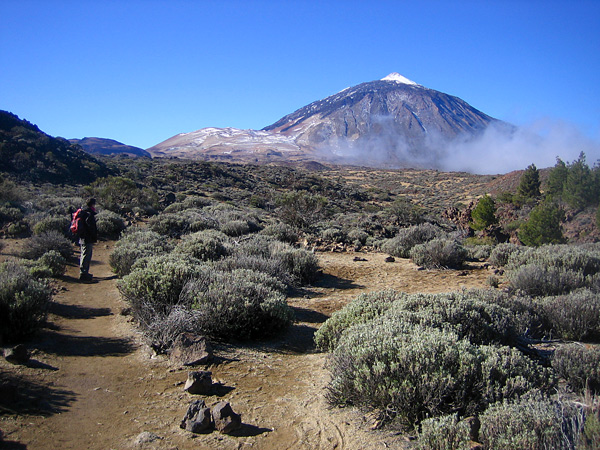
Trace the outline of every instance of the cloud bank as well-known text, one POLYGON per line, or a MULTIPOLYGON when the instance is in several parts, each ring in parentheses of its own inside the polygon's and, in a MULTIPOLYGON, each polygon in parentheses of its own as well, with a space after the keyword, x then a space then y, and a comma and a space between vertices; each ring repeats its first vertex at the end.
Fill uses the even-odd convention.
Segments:
POLYGON ((547 119, 540 119, 530 124, 519 127, 512 127, 505 124, 491 125, 478 137, 458 138, 450 142, 430 131, 424 141, 410 141, 385 120, 379 121, 378 131, 353 140, 341 138, 330 140, 319 148, 321 157, 332 162, 384 168, 426 168, 447 171, 464 171, 479 174, 502 174, 525 168, 533 163, 539 168, 551 167, 555 165, 557 156, 565 162, 575 161, 581 152, 585 153, 587 161, 590 166, 600 159, 600 142, 585 135, 575 126, 563 121, 547 119))

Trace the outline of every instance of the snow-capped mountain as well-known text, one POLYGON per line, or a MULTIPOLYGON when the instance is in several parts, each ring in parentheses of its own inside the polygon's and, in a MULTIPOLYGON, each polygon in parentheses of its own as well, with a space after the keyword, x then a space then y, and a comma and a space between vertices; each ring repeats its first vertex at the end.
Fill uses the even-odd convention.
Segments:
POLYGON ((274 160, 312 160, 389 167, 434 167, 449 143, 471 139, 478 135, 490 125, 503 123, 479 111, 460 99, 420 85, 397 73, 392 73, 384 78, 345 89, 324 99, 316 101, 286 116, 261 130, 249 130, 208 128, 175 136, 147 150, 154 156, 173 156, 196 159, 224 159, 243 162, 262 162, 274 160))

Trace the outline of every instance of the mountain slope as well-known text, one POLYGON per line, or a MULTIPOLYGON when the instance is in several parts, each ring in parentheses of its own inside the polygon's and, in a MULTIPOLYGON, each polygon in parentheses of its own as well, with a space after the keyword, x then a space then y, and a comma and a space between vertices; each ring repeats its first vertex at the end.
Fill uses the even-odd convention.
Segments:
POLYGON ((115 155, 124 154, 136 157, 140 156, 145 157, 150 157, 150 154, 141 148, 127 145, 111 139, 92 137, 86 137, 82 139, 69 139, 70 142, 79 145, 87 152, 91 154, 106 155, 115 155))
POLYGON ((510 130, 510 126, 487 115, 471 106, 459 98, 424 87, 394 72, 383 79, 357 85, 301 108, 259 131, 248 130, 208 128, 175 136, 147 150, 154 156, 173 156, 196 159, 222 159, 245 162, 263 162, 273 160, 302 161, 313 160, 326 162, 359 164, 369 166, 438 168, 440 159, 448 157, 448 145, 479 137, 488 126, 493 125, 510 130))
POLYGON ((0 172, 8 173, 20 179, 37 182, 64 183, 89 183, 97 178, 106 176, 110 173, 106 166, 87 153, 80 147, 64 139, 52 137, 44 133, 35 125, 7 111, 0 111, 0 172))

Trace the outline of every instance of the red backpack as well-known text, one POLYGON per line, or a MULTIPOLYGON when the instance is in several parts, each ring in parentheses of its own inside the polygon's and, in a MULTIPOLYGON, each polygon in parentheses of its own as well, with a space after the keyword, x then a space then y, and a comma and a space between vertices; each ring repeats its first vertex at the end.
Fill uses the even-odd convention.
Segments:
POLYGON ((83 232, 83 228, 84 226, 82 222, 83 220, 82 214, 82 210, 80 207, 72 216, 72 222, 71 220, 70 230, 73 235, 78 236, 83 232))

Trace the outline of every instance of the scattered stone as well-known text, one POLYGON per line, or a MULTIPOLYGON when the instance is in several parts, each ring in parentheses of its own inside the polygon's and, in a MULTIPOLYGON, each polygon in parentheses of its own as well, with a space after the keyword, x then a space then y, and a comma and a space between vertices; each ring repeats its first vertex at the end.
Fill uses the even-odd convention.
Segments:
POLYGON ((353 261, 367 261, 367 259, 362 257, 356 256, 353 259, 353 261))
POLYGON ((182 333, 177 338, 170 353, 170 360, 172 364, 188 366, 203 364, 207 364, 213 357, 213 350, 205 336, 198 335, 193 333, 182 333))
POLYGON ((457 276, 467 276, 468 274, 468 272, 466 271, 462 271, 458 273, 457 276))
POLYGON ((206 407, 204 400, 194 400, 189 406, 185 416, 180 425, 181 428, 194 433, 200 433, 214 429, 214 425, 211 413, 210 408, 206 407))
POLYGON ((154 441, 162 439, 162 438, 155 434, 151 432, 144 431, 139 434, 134 441, 134 445, 138 445, 139 446, 148 443, 154 442, 154 441))
POLYGON ((210 394, 212 390, 212 372, 208 371, 193 371, 188 373, 188 378, 184 386, 184 390, 191 394, 210 394))
POLYGON ((240 428, 242 423, 241 420, 241 415, 235 413, 228 402, 219 402, 214 406, 212 411, 215 428, 223 434, 228 434, 240 428))
POLYGON ((395 262, 395 258, 393 256, 389 256, 385 258, 385 262, 395 262))
POLYGON ((4 358, 9 362, 13 364, 24 364, 28 362, 30 357, 29 353, 26 347, 22 344, 19 344, 14 347, 4 350, 4 358))

